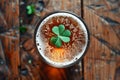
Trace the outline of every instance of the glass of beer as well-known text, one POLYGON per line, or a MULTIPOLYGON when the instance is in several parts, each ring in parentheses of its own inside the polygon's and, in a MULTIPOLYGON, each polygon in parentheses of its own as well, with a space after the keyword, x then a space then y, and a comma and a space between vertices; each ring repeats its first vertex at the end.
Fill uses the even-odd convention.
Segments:
POLYGON ((65 11, 57 11, 52 13, 51 13, 42 19, 37 27, 35 31, 35 43, 38 51, 41 57, 45 62, 54 67, 61 68, 67 67, 72 65, 74 64, 82 59, 87 49, 89 42, 89 36, 87 27, 84 22, 80 17, 73 13, 65 11))

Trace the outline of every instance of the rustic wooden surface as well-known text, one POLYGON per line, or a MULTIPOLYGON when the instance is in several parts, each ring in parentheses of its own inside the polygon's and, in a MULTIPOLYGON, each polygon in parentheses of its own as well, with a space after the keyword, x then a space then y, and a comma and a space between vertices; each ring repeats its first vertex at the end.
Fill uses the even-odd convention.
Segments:
POLYGON ((0 0, 0 80, 4 80, 8 79, 9 80, 120 80, 120 26, 120 10, 119 5, 120 7, 120 1, 118 0, 44 0, 45 4, 45 7, 43 11, 39 13, 40 17, 35 14, 28 16, 26 13, 26 5, 31 4, 31 3, 35 4, 39 1, 35 0, 28 0, 30 1, 24 0, 0 0), (42 18, 47 14, 57 10, 65 10, 70 11, 75 13, 84 19, 88 27, 90 34, 90 44, 86 54, 82 63, 80 62, 77 64, 73 66, 66 68, 62 69, 54 68, 48 65, 41 60, 39 54, 36 49, 35 47, 34 40, 34 31, 39 21, 42 18), (19 33, 19 26, 21 25, 25 25, 28 31, 22 34, 19 33))
MULTIPOLYGON (((68 10, 74 12, 80 16, 81 16, 81 10, 80 12, 81 5, 79 4, 81 4, 80 0, 72 1, 74 0, 68 1, 70 0, 44 0, 45 4, 45 8, 40 14, 41 16, 39 17, 35 15, 30 16, 26 16, 24 8, 25 8, 25 5, 20 5, 20 10, 22 13, 21 12, 20 16, 23 21, 22 25, 23 24, 26 25, 27 29, 28 29, 26 33, 22 34, 20 37, 20 42, 21 46, 20 50, 21 56, 21 69, 26 70, 28 70, 28 74, 25 76, 26 75, 21 75, 21 79, 24 80, 32 79, 33 80, 72 80, 76 79, 78 80, 82 79, 82 66, 80 64, 82 63, 77 64, 74 66, 64 69, 62 69, 54 68, 50 66, 45 63, 40 59, 39 54, 36 49, 35 47, 34 40, 34 31, 37 26, 36 26, 41 18, 43 18, 45 15, 50 13, 51 12, 58 10, 68 10), (30 58, 32 61, 32 62, 30 65, 28 62, 30 58)), ((32 0, 32 4, 33 3, 36 4, 37 2, 36 0, 32 0)), ((31 3, 30 1, 27 1, 26 4, 27 6, 30 2, 31 3)))
POLYGON ((120 72, 118 74, 118 70, 120 71, 120 15, 120 7, 119 9, 120 4, 120 0, 85 0, 83 4, 84 6, 84 14, 83 16, 85 21, 88 26, 88 27, 90 34, 90 46, 84 59, 84 79, 87 80, 119 80, 120 78, 118 75, 119 74, 120 76, 120 72))
POLYGON ((18 66, 20 65, 19 50, 19 2, 18 0, 12 1, 14 0, 5 1, 7 0, 0 0, 0 48, 1 46, 0 55, 1 58, 0 63, 0 80, 7 80, 5 79, 13 80, 17 79, 17 80, 21 79, 19 77, 19 73, 18 66))

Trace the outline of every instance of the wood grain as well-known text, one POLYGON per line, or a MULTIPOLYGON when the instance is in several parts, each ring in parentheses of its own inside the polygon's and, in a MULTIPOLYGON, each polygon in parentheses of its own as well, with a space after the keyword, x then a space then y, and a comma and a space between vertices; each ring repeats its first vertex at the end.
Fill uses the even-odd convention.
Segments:
MULTIPOLYGON (((74 66, 68 68, 62 69, 55 68, 48 65, 42 61, 39 54, 36 49, 35 45, 33 41, 34 41, 34 31, 37 26, 37 25, 42 18, 46 15, 52 12, 60 10, 67 10, 73 12, 74 12, 80 16, 81 16, 81 12, 80 11, 81 7, 81 3, 80 0, 72 1, 74 0, 44 0, 45 4, 45 6, 44 10, 40 13, 40 17, 39 17, 35 15, 30 16, 26 16, 25 10, 23 10, 25 7, 25 5, 20 5, 20 12, 23 12, 20 15, 20 16, 23 21, 22 25, 23 24, 26 25, 28 30, 27 31, 27 32, 20 36, 20 42, 21 46, 20 50, 21 56, 21 69, 25 69, 28 70, 27 76, 21 74, 21 79, 24 80, 29 80, 27 79, 36 80, 73 80, 75 79, 80 80, 82 75, 81 64, 82 63, 77 64, 74 66), (32 61, 32 62, 30 65, 28 62, 30 58, 32 61)), ((32 1, 33 4, 37 3, 37 1, 33 0, 32 1)), ((28 5, 30 3, 29 1, 25 4, 28 5)))
POLYGON ((18 66, 20 65, 19 52, 19 38, 17 37, 10 36, 4 35, 0 35, 0 39, 2 40, 4 49, 3 48, 5 57, 6 61, 5 59, 6 63, 5 69, 7 70, 8 79, 19 79, 19 73, 18 66))
POLYGON ((0 80, 6 80, 4 79, 12 80, 17 79, 17 80, 21 79, 19 77, 19 73, 18 66, 20 65, 19 48, 19 1, 17 0, 13 1, 15 0, 8 0, 10 1, 6 0, 8 1, 4 0, 0 0, 0 37, 2 50, 1 48, 0 52, 0 56, 2 60, 3 58, 4 64, 0 66, 0 67, 2 70, 0 72, 2 74, 0 78, 0 80))
POLYGON ((120 26, 120 9, 119 4, 120 6, 120 1, 118 0, 43 0, 45 3, 45 7, 42 12, 33 14, 34 15, 28 16, 26 13, 26 6, 30 4, 35 4, 39 2, 36 0, 0 0, 0 80, 54 80, 120 80, 120 26), (61 69, 52 67, 47 64, 43 61, 42 61, 34 43, 34 32, 40 20, 46 15, 50 13, 58 10, 62 10, 69 11, 76 13, 76 14, 84 19, 87 25, 88 29, 90 33, 90 44, 86 54, 83 61, 73 66, 67 68, 61 69), (27 32, 23 33, 19 33, 19 26, 20 26, 23 25, 27 28, 27 32))
MULTIPOLYGON (((84 18, 86 23, 87 23, 89 31, 90 31, 91 38, 90 39, 90 46, 84 59, 84 79, 87 80, 119 80, 120 78, 117 78, 115 77, 116 69, 120 67, 118 64, 120 64, 119 60, 120 46, 120 40, 119 36, 120 26, 120 17, 117 15, 120 14, 119 10, 117 12, 113 12, 115 8, 116 9, 120 9, 118 7, 118 6, 120 2, 116 0, 114 1, 113 2, 115 3, 112 3, 112 0, 85 0, 84 3, 84 18)), ((118 74, 120 74, 119 72, 118 74)))

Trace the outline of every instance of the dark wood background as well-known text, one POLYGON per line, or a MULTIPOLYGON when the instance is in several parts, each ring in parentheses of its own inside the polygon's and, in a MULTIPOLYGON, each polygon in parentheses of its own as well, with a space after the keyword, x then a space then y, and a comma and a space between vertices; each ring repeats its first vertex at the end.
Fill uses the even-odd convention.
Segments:
POLYGON ((0 0, 0 80, 120 80, 120 0, 43 0, 45 4, 44 8, 42 12, 33 14, 34 15, 28 16, 26 13, 26 5, 39 3, 38 2, 38 0, 0 0), (67 68, 61 69, 55 68, 48 65, 41 60, 39 54, 36 49, 35 47, 34 40, 34 31, 37 25, 42 18, 47 14, 57 10, 64 10, 73 12, 83 18, 87 25, 90 33, 90 44, 86 54, 82 61, 75 65, 67 68), (19 26, 23 25, 27 28, 26 32, 21 34, 19 30, 19 26), (36 15, 39 14, 40 16, 36 15))

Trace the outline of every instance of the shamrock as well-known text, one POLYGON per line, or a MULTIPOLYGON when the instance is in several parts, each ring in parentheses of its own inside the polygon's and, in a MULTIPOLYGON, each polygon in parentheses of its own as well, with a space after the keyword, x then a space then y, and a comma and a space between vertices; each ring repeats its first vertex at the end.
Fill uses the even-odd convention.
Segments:
POLYGON ((56 36, 52 36, 50 40, 51 43, 57 47, 61 47, 62 45, 62 41, 66 43, 70 41, 70 37, 71 33, 69 30, 66 29, 65 31, 65 26, 61 24, 58 26, 54 26, 52 29, 52 31, 55 35, 56 33, 56 36))
POLYGON ((24 26, 21 26, 19 27, 20 33, 25 33, 27 30, 28 29, 24 26))
POLYGON ((27 14, 30 15, 34 13, 35 11, 35 7, 32 3, 31 5, 27 5, 26 10, 27 8, 27 14))

